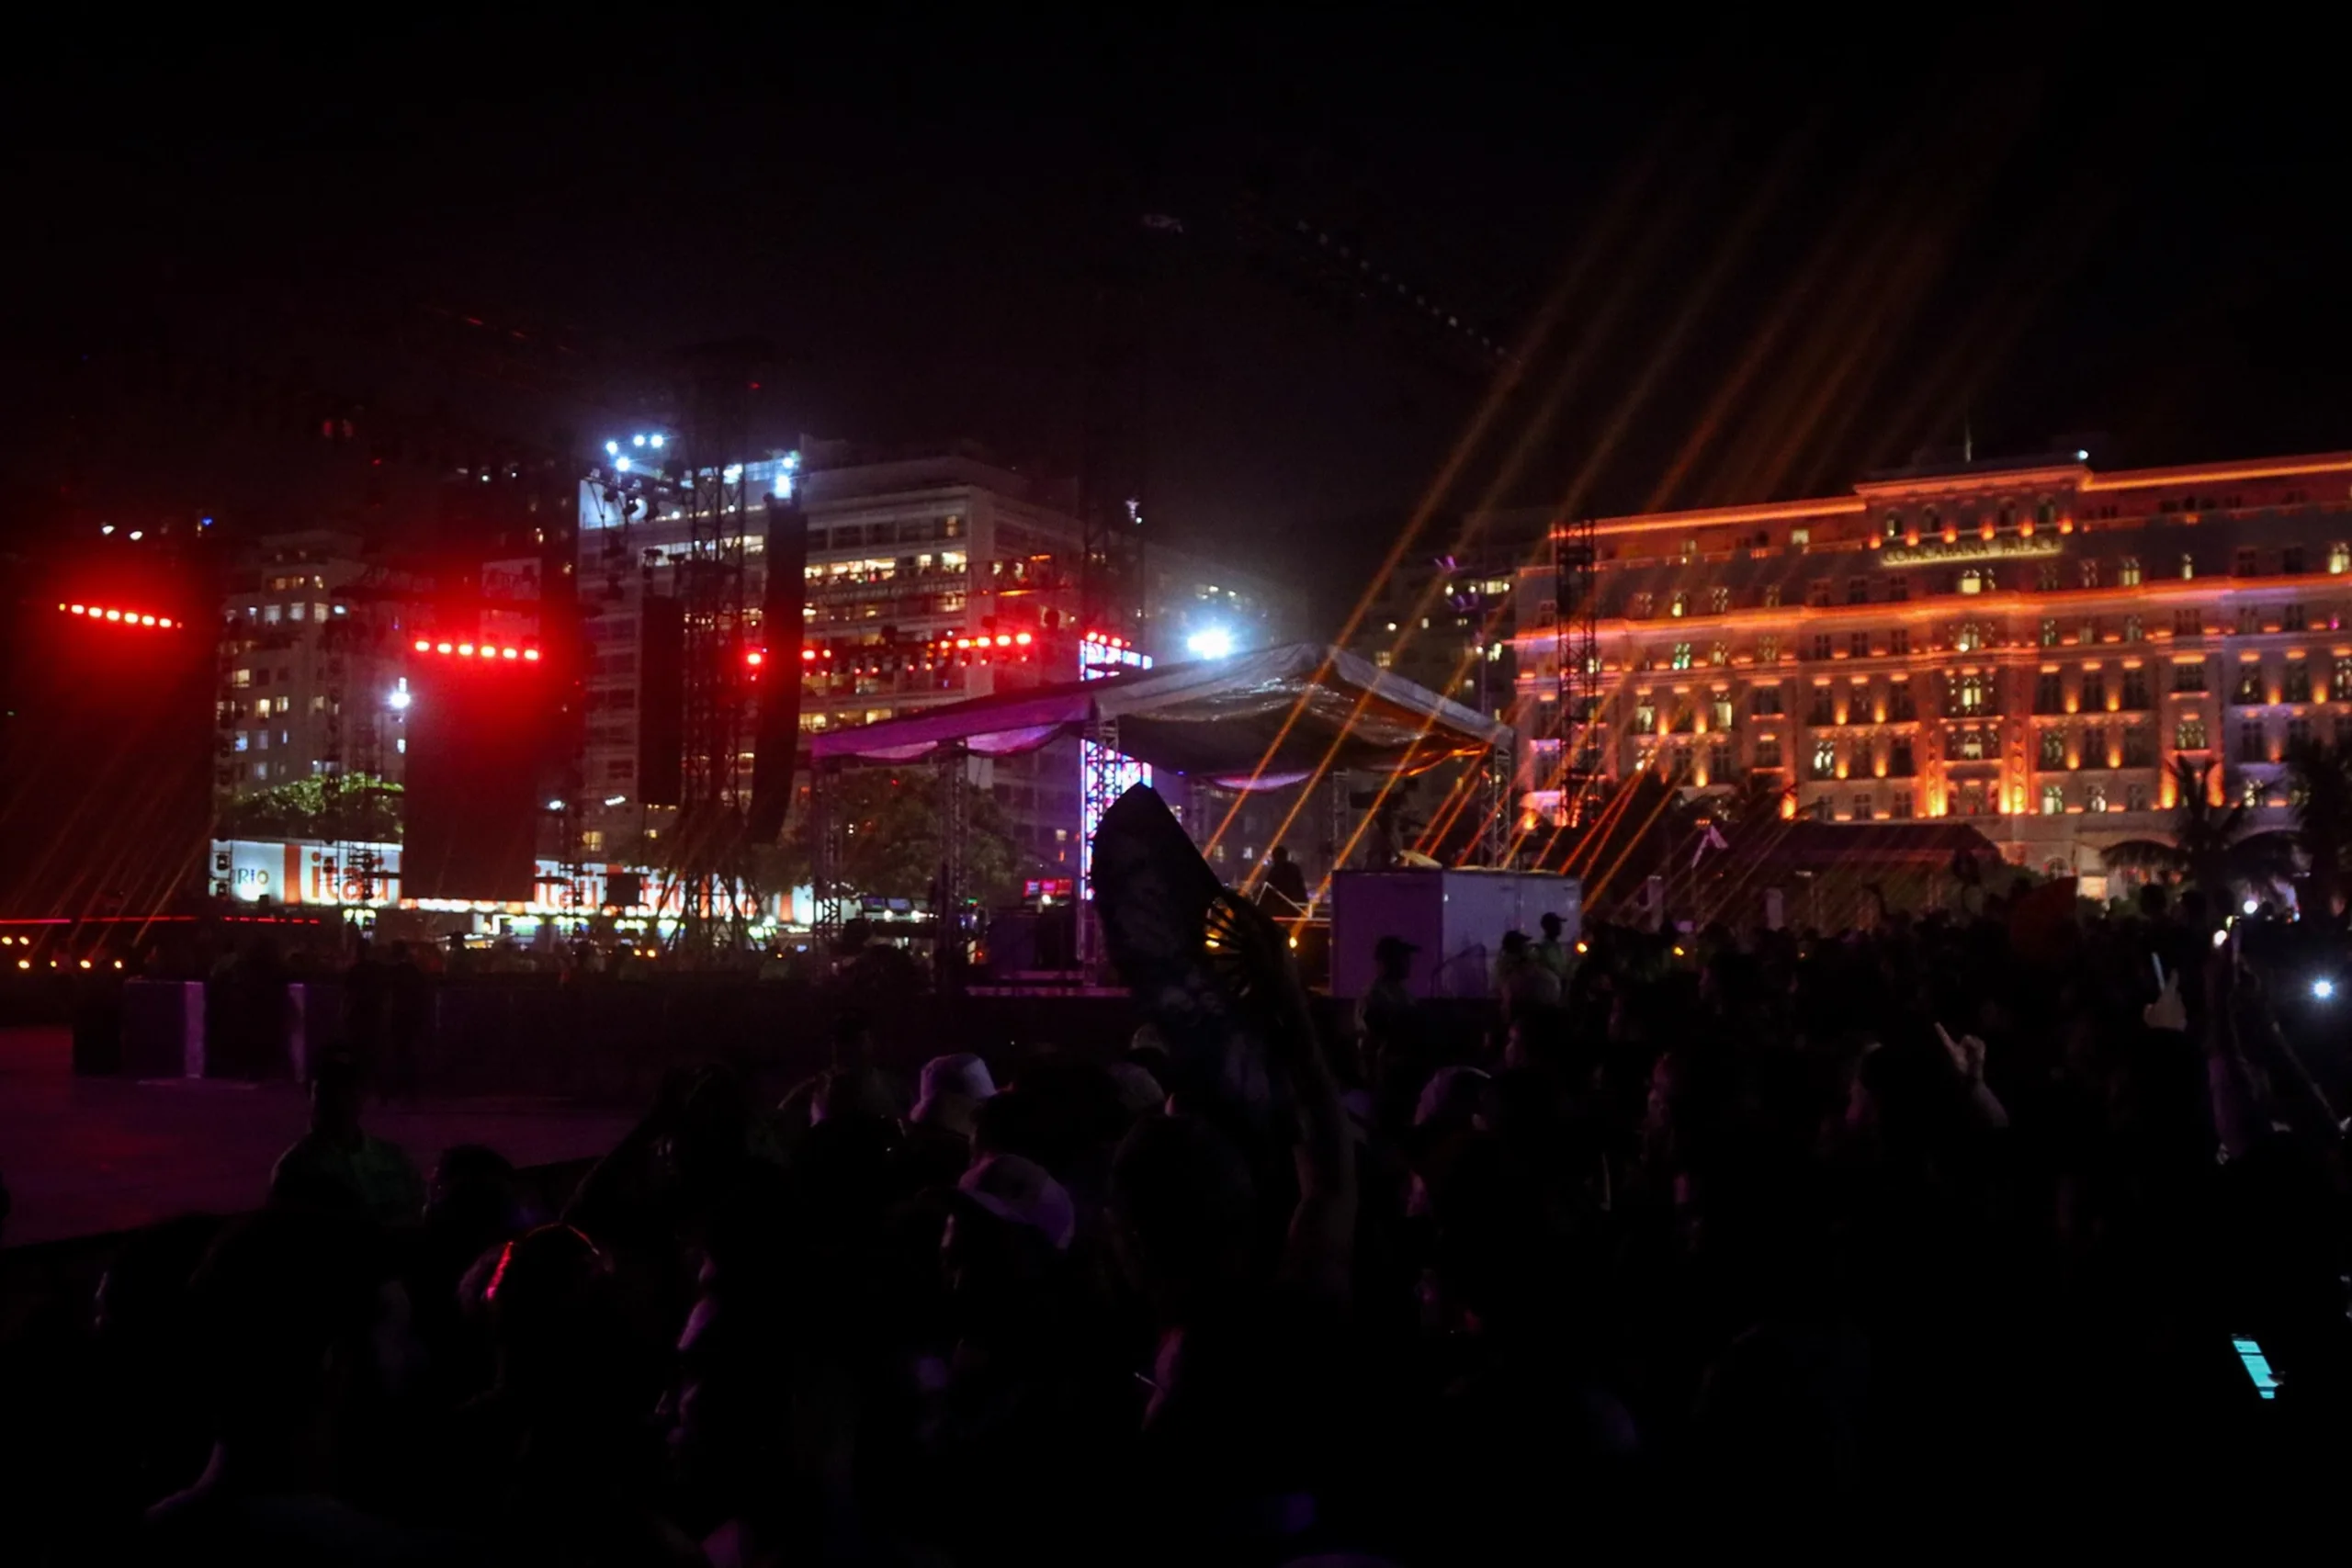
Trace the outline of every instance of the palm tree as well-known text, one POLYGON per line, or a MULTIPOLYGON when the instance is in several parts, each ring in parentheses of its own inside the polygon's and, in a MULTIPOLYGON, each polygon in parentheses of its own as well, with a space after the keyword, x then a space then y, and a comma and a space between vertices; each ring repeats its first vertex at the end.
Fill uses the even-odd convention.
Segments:
POLYGON ((2296 842, 2308 866, 2298 890, 2299 901, 2306 915, 2332 920, 2347 856, 2352 853, 2352 746, 2343 742, 2303 741, 2290 747, 2287 755, 2296 842))
POLYGON ((2163 872, 2185 876, 2212 898, 2225 897, 2233 884, 2269 882, 2291 871, 2292 855, 2285 834, 2247 830, 2248 807, 2235 791, 2225 791, 2226 807, 2212 806, 2208 786, 2219 764, 2176 756, 2172 763, 2176 790, 2169 843, 2157 840, 2129 840, 2107 846, 2099 852, 2109 867, 2163 872))

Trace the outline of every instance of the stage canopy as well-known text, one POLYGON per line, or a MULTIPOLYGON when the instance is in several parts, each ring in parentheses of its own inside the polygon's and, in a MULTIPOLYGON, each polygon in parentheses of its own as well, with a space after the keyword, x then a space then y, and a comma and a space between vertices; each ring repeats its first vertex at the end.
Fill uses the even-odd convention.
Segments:
POLYGON ((1338 741, 1331 766, 1347 771, 1417 773, 1446 760, 1511 748, 1511 729, 1342 649, 1302 642, 1209 660, 1005 693, 812 737, 811 755, 818 761, 907 762, 959 743, 979 755, 1011 756, 1115 720, 1117 751, 1138 761, 1228 787, 1279 787, 1307 776, 1338 741), (1306 704, 1286 735, 1283 726, 1304 695, 1306 704))

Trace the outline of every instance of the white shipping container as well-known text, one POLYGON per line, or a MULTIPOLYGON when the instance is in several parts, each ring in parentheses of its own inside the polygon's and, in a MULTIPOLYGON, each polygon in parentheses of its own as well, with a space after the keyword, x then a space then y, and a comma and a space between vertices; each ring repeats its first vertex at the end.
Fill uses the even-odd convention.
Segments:
POLYGON ((1541 917, 1548 911, 1561 915, 1564 941, 1575 941, 1581 929, 1581 884, 1577 878, 1541 873, 1468 869, 1340 872, 1332 879, 1331 994, 1348 998, 1362 996, 1375 979, 1374 947, 1380 937, 1395 935, 1416 945, 1408 983, 1419 997, 1483 997, 1491 991, 1494 961, 1504 932, 1516 929, 1539 941, 1541 917))

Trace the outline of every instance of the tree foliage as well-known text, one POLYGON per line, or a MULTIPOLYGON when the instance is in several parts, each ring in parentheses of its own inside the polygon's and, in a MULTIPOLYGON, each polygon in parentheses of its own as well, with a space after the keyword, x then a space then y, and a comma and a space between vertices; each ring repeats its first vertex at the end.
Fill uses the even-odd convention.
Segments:
POLYGON ((373 775, 356 773, 331 779, 322 775, 297 778, 238 798, 222 808, 217 828, 224 836, 393 843, 402 839, 401 785, 373 775))
POLYGON ((2224 777, 2223 806, 2212 805, 2211 784, 2218 764, 2177 756, 2172 761, 2176 797, 2170 826, 2172 840, 2130 840, 2108 846, 2099 852, 2109 866, 2164 872, 2182 875, 2213 897, 2225 897, 2234 886, 2269 882, 2292 873, 2292 847, 2284 834, 2248 830, 2249 807, 2224 777))
POLYGON ((2296 840, 2306 866, 2298 890, 2299 902, 2307 915, 2331 919, 2344 885, 2347 858, 2352 856, 2352 746, 2342 742, 2304 741, 2290 748, 2287 757, 2296 840))
MULTIPOLYGON (((842 878, 855 894, 921 900, 929 898, 943 862, 938 779, 928 770, 854 769, 824 782, 826 818, 842 829, 842 878)), ((1028 858, 1014 842, 1002 812, 991 795, 967 782, 966 886, 968 896, 986 904, 1008 903, 1019 897, 1023 879, 1034 873, 1028 858)), ((814 863, 808 839, 811 814, 804 814, 786 832, 778 858, 766 874, 807 881, 814 863)))

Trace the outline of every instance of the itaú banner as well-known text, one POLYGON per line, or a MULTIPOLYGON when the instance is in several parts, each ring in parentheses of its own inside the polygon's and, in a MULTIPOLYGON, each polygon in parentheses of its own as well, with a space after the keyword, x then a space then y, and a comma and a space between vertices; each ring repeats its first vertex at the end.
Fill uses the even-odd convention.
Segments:
MULTIPOLYGON (((634 917, 677 917, 692 911, 713 916, 734 911, 716 904, 688 880, 653 870, 606 864, 583 864, 575 877, 563 863, 544 857, 536 861, 533 897, 524 902, 403 899, 401 887, 401 845, 394 843, 341 844, 301 840, 239 840, 212 841, 210 886, 214 896, 240 901, 376 908, 394 906, 446 912, 546 916, 592 915, 602 912, 634 917), (627 904, 608 903, 616 881, 627 904)), ((754 919, 813 921, 809 892, 797 888, 789 903, 782 895, 763 895, 749 902, 754 919)))
POLYGON ((397 843, 337 844, 277 840, 215 840, 211 845, 211 890, 214 896, 249 902, 266 899, 281 904, 379 906, 398 900, 401 848, 397 843))
MULTIPOLYGON (((401 904, 401 847, 396 843, 340 844, 300 840, 238 840, 212 841, 210 884, 213 896, 246 902, 379 908, 401 904)), ((605 906, 611 866, 586 864, 575 879, 558 862, 541 858, 536 862, 534 897, 514 912, 549 913, 599 910, 605 906)), ((651 893, 650 877, 640 882, 651 893)), ((483 908, 505 908, 504 905, 482 905, 483 908)), ((452 902, 451 908, 475 908, 452 902)))

